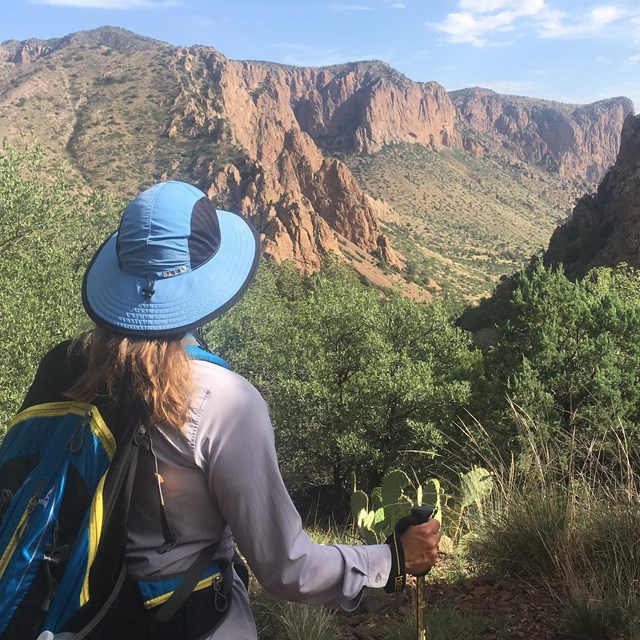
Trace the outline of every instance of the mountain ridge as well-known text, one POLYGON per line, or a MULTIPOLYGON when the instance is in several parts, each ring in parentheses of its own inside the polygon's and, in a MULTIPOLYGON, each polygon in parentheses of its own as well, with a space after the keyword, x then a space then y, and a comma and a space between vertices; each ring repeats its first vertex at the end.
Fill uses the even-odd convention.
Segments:
POLYGON ((108 188, 115 184, 124 196, 131 195, 151 181, 173 177, 193 180, 221 205, 249 215, 262 234, 266 252, 277 260, 291 259, 304 268, 314 269, 328 250, 351 255, 354 266, 373 281, 387 286, 405 274, 407 263, 391 246, 385 223, 398 217, 388 203, 365 192, 345 161, 351 157, 370 157, 395 144, 417 145, 432 154, 451 149, 476 158, 505 156, 517 172, 540 171, 592 185, 614 160, 623 117, 633 109, 629 100, 615 98, 580 112, 581 117, 573 120, 562 110, 529 98, 516 99, 493 93, 448 93, 438 82, 414 82, 381 61, 354 62, 315 68, 231 60, 209 46, 177 47, 114 27, 104 27, 50 40, 9 41, 0 45, 0 134, 13 141, 31 127, 54 156, 70 160, 77 178, 92 186, 108 188), (555 126, 567 134, 557 146, 548 133, 555 126), (576 161, 587 148, 589 161, 576 161), (456 107, 455 99, 467 101, 456 107))

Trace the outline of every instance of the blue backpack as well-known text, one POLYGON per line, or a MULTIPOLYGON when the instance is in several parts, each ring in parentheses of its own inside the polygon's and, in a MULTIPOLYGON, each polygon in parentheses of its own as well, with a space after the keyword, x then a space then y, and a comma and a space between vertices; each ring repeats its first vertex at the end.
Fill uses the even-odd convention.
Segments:
MULTIPOLYGON (((78 639, 88 637, 112 607, 126 580, 125 550, 126 522, 139 453, 146 434, 140 403, 117 407, 112 403, 90 404, 66 400, 63 395, 78 371, 70 370, 68 355, 69 343, 62 343, 45 356, 21 411, 9 425, 9 430, 0 448, 0 640, 26 640, 37 637, 42 630, 57 631, 74 630, 78 639)), ((182 584, 162 606, 152 622, 166 623, 186 600, 211 563, 217 545, 213 545, 202 552, 182 580, 182 584)), ((190 357, 225 364, 216 356, 196 347, 187 347, 190 357)))

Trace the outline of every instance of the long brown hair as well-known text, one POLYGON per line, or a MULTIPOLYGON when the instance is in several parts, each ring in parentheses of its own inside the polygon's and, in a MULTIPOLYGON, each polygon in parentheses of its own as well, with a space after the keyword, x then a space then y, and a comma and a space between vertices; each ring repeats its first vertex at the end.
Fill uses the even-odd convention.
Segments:
POLYGON ((96 398, 105 396, 117 402, 138 398, 145 408, 149 422, 154 425, 171 427, 180 430, 187 418, 192 387, 190 362, 181 342, 182 336, 163 337, 158 339, 136 338, 117 334, 98 326, 77 339, 88 358, 88 366, 85 372, 65 394, 72 399, 90 403, 96 398))

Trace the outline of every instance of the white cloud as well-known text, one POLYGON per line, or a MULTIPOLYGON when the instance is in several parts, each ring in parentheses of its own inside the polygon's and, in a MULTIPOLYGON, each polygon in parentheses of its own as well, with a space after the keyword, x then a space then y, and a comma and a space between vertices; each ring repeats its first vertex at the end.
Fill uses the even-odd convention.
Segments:
POLYGON ((628 61, 633 64, 640 62, 640 53, 638 54, 636 54, 627 58, 628 61))
POLYGON ((549 38, 578 37, 595 33, 620 20, 627 15, 624 10, 614 6, 598 6, 576 19, 571 20, 567 13, 551 10, 541 16, 538 31, 540 37, 549 38))
POLYGON ((459 0, 458 7, 461 11, 448 14, 442 23, 428 25, 433 28, 446 34, 448 41, 452 43, 468 43, 478 46, 486 46, 492 43, 486 38, 491 34, 515 30, 514 23, 520 19, 538 14, 546 9, 545 0, 459 0))
POLYGON ((532 15, 540 11, 545 5, 545 0, 459 0, 458 5, 458 9, 462 12, 470 13, 474 14, 479 13, 490 13, 502 9, 512 11, 521 16, 532 15))
POLYGON ((514 30, 520 26, 533 26, 541 38, 569 38, 586 36, 600 32, 625 18, 632 18, 631 23, 639 24, 637 11, 633 13, 612 4, 596 6, 581 14, 571 15, 565 11, 560 11, 547 4, 548 0, 457 0, 457 11, 449 13, 442 23, 428 25, 445 34, 448 41, 452 43, 469 43, 479 47, 497 43, 495 35, 505 31, 514 30))
POLYGON ((403 3, 399 2, 395 2, 395 3, 390 4, 390 8, 395 9, 406 9, 406 5, 403 3))
POLYGON ((32 4, 86 8, 109 9, 128 9, 151 8, 174 6, 178 4, 177 0, 81 0, 30 0, 32 4))
POLYGON ((510 0, 460 0, 458 4, 460 11, 472 13, 489 13, 505 7, 510 4, 510 0))

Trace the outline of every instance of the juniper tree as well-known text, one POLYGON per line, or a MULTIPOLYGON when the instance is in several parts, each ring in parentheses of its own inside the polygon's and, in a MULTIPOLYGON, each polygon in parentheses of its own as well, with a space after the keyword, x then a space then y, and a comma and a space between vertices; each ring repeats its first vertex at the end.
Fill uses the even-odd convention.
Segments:
POLYGON ((331 484, 343 488, 352 471, 357 471, 360 484, 370 489, 393 464, 418 465, 424 456, 407 460, 406 450, 439 451, 446 442, 457 411, 468 400, 471 379, 478 371, 480 356, 471 347, 468 335, 454 327, 441 304, 414 301, 396 293, 383 294, 374 288, 363 286, 354 273, 338 260, 329 258, 318 273, 305 275, 286 267, 264 267, 248 296, 228 314, 211 325, 210 335, 222 354, 231 360, 235 368, 257 385, 268 400, 276 433, 283 471, 290 486, 331 484))
POLYGON ((552 437, 566 438, 568 443, 575 437, 585 440, 607 438, 607 433, 625 428, 626 434, 637 437, 640 432, 640 275, 625 264, 615 269, 599 268, 592 270, 585 279, 575 282, 569 280, 560 268, 546 268, 540 264, 529 274, 521 274, 513 298, 513 316, 503 330, 498 343, 486 354, 484 384, 480 384, 481 394, 486 400, 482 414, 484 422, 512 438, 517 434, 512 411, 506 403, 509 399, 531 418, 531 422, 552 437))

